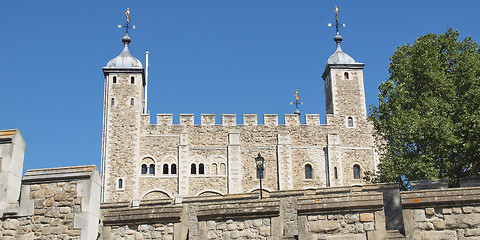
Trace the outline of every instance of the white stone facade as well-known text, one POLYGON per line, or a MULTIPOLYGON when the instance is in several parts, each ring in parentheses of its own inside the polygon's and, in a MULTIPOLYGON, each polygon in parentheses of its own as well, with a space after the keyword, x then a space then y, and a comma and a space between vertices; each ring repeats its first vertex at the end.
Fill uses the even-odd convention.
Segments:
POLYGON ((143 96, 144 81, 143 68, 104 68, 105 80, 104 118, 102 163, 103 201, 128 201, 133 200, 218 194, 222 195, 258 191, 259 187, 255 165, 255 159, 259 153, 265 158, 265 167, 263 187, 266 191, 301 189, 334 186, 341 186, 363 183, 363 172, 375 168, 375 152, 372 133, 374 128, 367 120, 363 76, 363 63, 328 63, 323 76, 325 82, 326 102, 326 124, 320 124, 319 114, 305 114, 305 125, 300 124, 299 116, 294 114, 285 114, 284 125, 278 125, 278 114, 264 114, 264 123, 260 125, 256 114, 244 114, 242 123, 237 123, 235 114, 222 114, 222 123, 215 123, 215 114, 201 114, 201 125, 194 125, 194 114, 180 114, 180 124, 173 124, 172 114, 158 114, 156 124, 150 124, 150 115, 143 113, 143 96), (311 168, 311 174, 306 173, 311 168))

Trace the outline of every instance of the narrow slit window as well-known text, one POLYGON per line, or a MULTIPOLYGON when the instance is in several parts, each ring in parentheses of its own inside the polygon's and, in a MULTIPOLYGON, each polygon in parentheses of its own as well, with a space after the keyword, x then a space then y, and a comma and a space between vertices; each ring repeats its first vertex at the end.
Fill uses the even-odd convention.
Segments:
POLYGON ((146 164, 142 164, 141 167, 141 173, 142 175, 147 174, 147 165, 146 164))
POLYGON ((115 104, 115 99, 113 98, 111 98, 111 106, 114 106, 115 104))
POLYGON ((200 163, 199 166, 199 174, 205 174, 204 164, 202 163, 200 163))
POLYGON ((353 127, 354 126, 354 122, 353 117, 348 117, 347 121, 348 123, 347 122, 348 126, 349 127, 353 127))
POLYGON ((356 164, 353 166, 353 171, 354 179, 360 179, 360 166, 356 164))
POLYGON ((134 98, 131 98, 130 101, 130 105, 133 106, 134 106, 135 102, 134 98))
POLYGON ((348 72, 344 72, 344 79, 347 80, 349 79, 349 73, 348 72))
POLYGON ((132 75, 131 80, 131 84, 134 84, 135 83, 135 79, 132 75))
POLYGON ((168 164, 164 164, 163 167, 163 174, 168 174, 168 164))
POLYGON ((196 164, 192 163, 194 164, 191 164, 191 174, 196 174, 196 164))
POLYGON ((338 179, 338 174, 337 167, 334 167, 334 179, 338 179))
POLYGON ((149 167, 149 174, 154 175, 155 175, 155 165, 153 164, 152 163, 149 167))
POLYGON ((171 164, 171 174, 177 174, 177 168, 176 164, 171 164))
POLYGON ((117 83, 117 78, 118 77, 114 76, 112 81, 114 85, 115 84, 117 83))
POLYGON ((118 189, 123 189, 123 179, 118 179, 118 189))
POLYGON ((305 167, 305 179, 312 179, 312 166, 310 164, 306 164, 305 167))

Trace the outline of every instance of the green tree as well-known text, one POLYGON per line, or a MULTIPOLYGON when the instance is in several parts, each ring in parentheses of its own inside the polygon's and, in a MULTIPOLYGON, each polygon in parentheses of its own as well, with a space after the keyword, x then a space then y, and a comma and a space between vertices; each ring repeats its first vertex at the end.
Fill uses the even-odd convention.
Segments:
POLYGON ((445 34, 429 34, 419 37, 414 44, 407 44, 398 48, 392 56, 389 66, 390 78, 379 85, 379 106, 370 106, 370 119, 375 125, 377 143, 381 152, 381 157, 378 172, 367 174, 367 180, 375 182, 399 182, 404 189, 408 189, 411 180, 448 179, 451 186, 458 185, 459 178, 479 176, 480 170, 480 53, 478 44, 468 37, 462 41, 458 41, 459 32, 449 28, 445 34))

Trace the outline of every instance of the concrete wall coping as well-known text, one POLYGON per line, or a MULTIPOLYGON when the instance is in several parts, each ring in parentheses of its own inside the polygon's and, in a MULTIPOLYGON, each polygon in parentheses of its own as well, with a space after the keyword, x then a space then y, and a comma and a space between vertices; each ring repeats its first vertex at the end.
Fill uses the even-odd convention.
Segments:
POLYGON ((55 168, 39 169, 28 170, 25 174, 22 180, 22 183, 27 185, 45 182, 70 181, 75 180, 86 179, 90 178, 93 172, 96 171, 98 172, 96 165, 88 165, 86 166, 64 167, 55 168))
POLYGON ((433 205, 438 206, 452 206, 466 204, 466 203, 479 204, 480 202, 480 187, 471 187, 469 188, 458 188, 440 189, 436 189, 413 191, 409 191, 401 192, 401 203, 404 208, 423 208, 427 206, 433 205))

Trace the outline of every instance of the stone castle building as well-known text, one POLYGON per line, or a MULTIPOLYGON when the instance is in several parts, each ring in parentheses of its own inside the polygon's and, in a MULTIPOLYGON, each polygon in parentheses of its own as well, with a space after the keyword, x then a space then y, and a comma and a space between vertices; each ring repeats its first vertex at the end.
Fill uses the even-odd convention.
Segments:
POLYGON ((283 124, 279 124, 278 114, 265 114, 263 124, 259 123, 256 114, 243 114, 243 123, 237 123, 235 114, 222 114, 222 123, 215 123, 215 114, 201 114, 201 125, 194 124, 194 114, 180 114, 180 124, 172 124, 172 114, 156 114, 156 124, 150 123, 151 115, 145 114, 144 105, 145 71, 140 61, 132 56, 129 51, 130 38, 127 33, 122 39, 124 48, 120 55, 110 61, 103 69, 105 80, 102 154, 101 165, 103 191, 102 196, 103 201, 122 201, 207 195, 221 195, 259 191, 259 174, 256 170, 255 159, 260 153, 265 159, 263 186, 266 192, 324 187, 345 186, 361 183, 364 171, 374 169, 376 165, 376 154, 372 135, 373 127, 366 119, 366 110, 363 71, 364 63, 359 63, 342 51, 340 44, 343 38, 339 35, 335 36, 336 50, 327 61, 322 77, 325 84, 326 108, 326 124, 320 124, 319 114, 305 114, 305 124, 300 124, 298 114, 285 114, 283 124))

